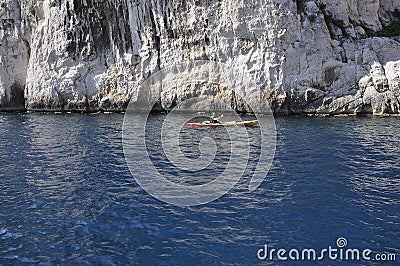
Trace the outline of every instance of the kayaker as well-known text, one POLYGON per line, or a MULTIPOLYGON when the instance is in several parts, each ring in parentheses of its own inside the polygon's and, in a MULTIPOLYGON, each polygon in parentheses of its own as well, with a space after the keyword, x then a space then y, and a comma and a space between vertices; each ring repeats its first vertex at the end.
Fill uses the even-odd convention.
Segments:
POLYGON ((216 116, 215 112, 213 112, 211 117, 210 118, 210 123, 222 123, 218 120, 222 118, 223 118, 223 114, 222 113, 220 117, 216 117, 216 116))

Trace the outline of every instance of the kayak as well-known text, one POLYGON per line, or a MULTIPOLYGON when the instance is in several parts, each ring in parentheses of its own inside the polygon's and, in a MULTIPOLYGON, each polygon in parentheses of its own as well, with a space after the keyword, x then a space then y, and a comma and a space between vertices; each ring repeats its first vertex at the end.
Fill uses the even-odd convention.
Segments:
POLYGON ((253 120, 249 121, 236 121, 217 123, 204 123, 206 122, 200 123, 187 123, 187 126, 200 127, 209 127, 228 126, 243 126, 248 127, 258 125, 259 121, 257 120, 253 120))

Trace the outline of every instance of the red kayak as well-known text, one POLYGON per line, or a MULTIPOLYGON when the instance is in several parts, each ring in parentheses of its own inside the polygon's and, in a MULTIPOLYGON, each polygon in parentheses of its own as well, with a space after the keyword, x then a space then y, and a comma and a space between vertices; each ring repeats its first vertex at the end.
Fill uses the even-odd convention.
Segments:
POLYGON ((257 120, 252 120, 250 121, 234 121, 230 122, 214 123, 204 123, 206 122, 200 123, 187 123, 187 126, 202 127, 209 127, 228 126, 243 126, 248 127, 258 125, 259 121, 257 120))

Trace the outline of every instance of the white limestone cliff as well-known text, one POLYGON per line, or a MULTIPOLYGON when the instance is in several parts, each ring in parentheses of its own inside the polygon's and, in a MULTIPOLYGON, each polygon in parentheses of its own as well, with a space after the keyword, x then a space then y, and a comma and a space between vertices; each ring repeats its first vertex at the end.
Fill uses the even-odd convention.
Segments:
MULTIPOLYGON (((70 110, 75 111, 124 110, 131 96, 138 95, 141 82, 157 71, 173 64, 201 59, 222 62, 248 73, 253 77, 257 88, 262 91, 276 113, 317 113, 326 114, 349 113, 400 113, 400 1, 386 0, 367 0, 363 1, 345 0, 317 0, 313 1, 297 0, 151 0, 147 1, 129 0, 0 0, 0 105, 2 109, 21 108, 21 90, 25 89, 25 107, 29 110, 70 110)), ((197 93, 216 94, 209 90, 197 90, 195 85, 191 90, 176 90, 163 97, 160 108, 169 109, 178 101, 197 93)), ((227 101, 231 101, 232 94, 222 92, 227 101)))
POLYGON ((24 94, 30 49, 28 41, 30 38, 29 26, 27 25, 28 21, 24 19, 23 11, 24 7, 21 3, 14 1, 0 0, 0 110, 20 110, 24 109, 24 94))

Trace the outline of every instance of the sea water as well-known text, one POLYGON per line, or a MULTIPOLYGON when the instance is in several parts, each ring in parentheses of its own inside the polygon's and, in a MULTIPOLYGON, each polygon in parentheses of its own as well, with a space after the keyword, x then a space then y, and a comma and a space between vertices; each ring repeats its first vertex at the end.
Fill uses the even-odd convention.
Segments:
MULTIPOLYGON (((399 262, 400 244, 400 124, 397 117, 279 117, 275 119, 277 131, 277 144, 274 162, 265 180, 256 191, 248 192, 246 179, 241 180, 228 194, 208 204, 195 207, 179 207, 167 204, 147 194, 136 182, 125 161, 122 140, 123 114, 88 115, 82 114, 2 114, 0 121, 0 265, 197 265, 249 265, 260 264, 274 265, 279 263, 277 256, 261 261, 258 255, 266 245, 270 249, 314 249, 319 251, 329 247, 337 248, 337 239, 345 239, 347 248, 370 249, 375 254, 396 254, 399 262)), ((158 134, 153 134, 164 119, 164 115, 152 115, 148 121, 149 133, 146 140, 155 169, 167 172, 173 169, 163 156, 156 156, 160 149, 158 134)), ((216 143, 224 141, 224 133, 214 129, 192 129, 185 129, 186 134, 205 135, 214 139, 216 143)), ((324 260, 290 262, 301 265, 336 265, 344 262, 325 257, 324 260)), ((181 148, 192 155, 199 152, 196 136, 193 145, 187 140, 181 148)), ((218 174, 226 164, 223 153, 216 163, 211 165, 213 173, 218 174)), ((210 182, 206 175, 193 173, 191 179, 183 182, 210 182)), ((382 265, 375 260, 365 261, 345 261, 346 265, 382 265)), ((256 135, 258 130, 249 128, 249 136, 256 135)), ((252 145, 252 154, 257 156, 257 145, 252 145)), ((252 171, 250 162, 247 175, 252 171)))

